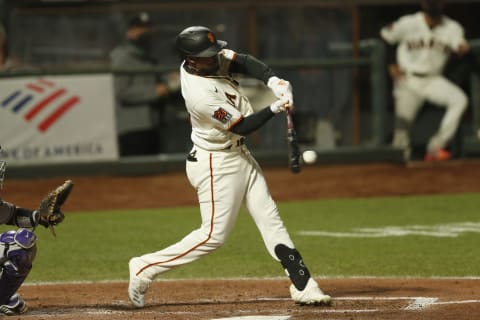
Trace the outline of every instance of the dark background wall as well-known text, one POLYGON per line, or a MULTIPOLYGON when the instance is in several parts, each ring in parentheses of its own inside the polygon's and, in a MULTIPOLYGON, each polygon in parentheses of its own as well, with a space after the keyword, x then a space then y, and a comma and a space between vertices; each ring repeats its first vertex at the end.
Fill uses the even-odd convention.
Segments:
MULTIPOLYGON (((172 46, 176 34, 185 27, 194 24, 207 25, 216 31, 219 38, 228 40, 230 47, 238 51, 252 53, 263 59, 310 59, 325 58, 329 59, 350 58, 356 53, 347 47, 360 40, 378 38, 378 29, 404 14, 420 10, 419 1, 406 0, 376 1, 371 0, 343 1, 277 1, 273 0, 253 1, 112 1, 64 1, 0 0, 0 17, 7 29, 9 54, 25 66, 47 70, 66 68, 83 69, 108 66, 110 49, 123 40, 128 19, 140 11, 149 11, 157 27, 157 35, 155 43, 155 54, 163 64, 177 66, 179 60, 172 46)), ((304 115, 308 121, 313 122, 325 120, 333 125, 338 145, 351 145, 355 143, 355 131, 359 131, 360 144, 369 142, 372 99, 369 68, 346 67, 318 68, 277 69, 279 74, 289 79, 294 86, 299 118, 304 115), (358 121, 354 112, 356 98, 360 100, 358 121), (355 127, 354 121, 360 122, 360 129, 355 127)), ((480 38, 480 25, 477 21, 480 14, 480 1, 457 1, 448 1, 447 14, 464 25, 468 39, 480 38)), ((461 68, 461 62, 456 61, 457 65, 447 70, 456 76, 458 82, 468 90, 469 69, 461 68)), ((275 143, 284 143, 273 136, 264 135, 264 143, 275 147, 275 143)), ((386 108, 391 114, 392 104, 389 94, 386 108)), ((282 128, 266 128, 274 131, 282 128)), ((387 128, 392 123, 388 119, 387 128)), ((305 136, 314 134, 308 131, 305 136)), ((270 124, 280 126, 285 124, 270 124)))

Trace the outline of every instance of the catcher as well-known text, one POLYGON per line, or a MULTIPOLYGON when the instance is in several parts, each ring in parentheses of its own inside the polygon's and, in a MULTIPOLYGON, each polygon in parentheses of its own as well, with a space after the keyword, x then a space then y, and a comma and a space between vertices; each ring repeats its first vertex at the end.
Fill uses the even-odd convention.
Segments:
MULTIPOLYGON (((73 187, 73 183, 69 180, 52 191, 41 201, 38 209, 32 210, 19 207, 2 199, 0 193, 0 224, 5 224, 19 227, 19 229, 0 233, 0 315, 7 315, 11 316, 25 313, 27 310, 27 305, 17 292, 20 287, 28 275, 32 267, 32 263, 36 254, 36 241, 37 237, 33 231, 40 224, 54 232, 52 227, 63 221, 64 215, 61 210, 61 207, 68 197, 73 187)), ((0 161, 0 190, 1 192, 6 166, 6 161, 0 161)))

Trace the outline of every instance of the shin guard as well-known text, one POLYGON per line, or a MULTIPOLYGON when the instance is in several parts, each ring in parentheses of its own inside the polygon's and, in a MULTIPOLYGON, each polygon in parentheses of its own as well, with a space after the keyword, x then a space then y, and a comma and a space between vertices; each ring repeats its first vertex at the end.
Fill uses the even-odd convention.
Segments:
POLYGON ((282 265, 293 284, 297 289, 297 290, 301 291, 305 288, 308 281, 310 277, 310 273, 306 266, 304 265, 303 260, 300 254, 296 249, 292 249, 282 244, 280 244, 275 247, 275 255, 279 258, 282 265))

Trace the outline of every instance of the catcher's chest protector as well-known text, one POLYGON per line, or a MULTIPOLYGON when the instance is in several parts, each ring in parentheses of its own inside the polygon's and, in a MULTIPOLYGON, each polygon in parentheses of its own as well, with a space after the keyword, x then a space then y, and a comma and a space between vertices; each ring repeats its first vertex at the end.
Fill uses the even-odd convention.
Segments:
MULTIPOLYGON (((11 260, 18 260, 16 259, 12 259, 14 256, 23 255, 24 252, 31 251, 34 247, 36 243, 37 237, 31 230, 21 228, 16 231, 8 231, 0 234, 0 266, 4 266, 9 263, 14 262, 11 260)), ((26 263, 31 265, 31 261, 26 261, 26 263)), ((32 259, 26 259, 29 260, 33 260, 33 256, 32 259)), ((21 268, 23 266, 16 266, 21 268)))

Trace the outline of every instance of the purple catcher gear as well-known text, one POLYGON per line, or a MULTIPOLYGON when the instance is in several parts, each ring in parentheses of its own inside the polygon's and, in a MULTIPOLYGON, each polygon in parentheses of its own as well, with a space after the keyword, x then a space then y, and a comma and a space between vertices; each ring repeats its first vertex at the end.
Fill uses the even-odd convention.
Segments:
POLYGON ((37 248, 35 244, 37 238, 35 234, 29 230, 25 229, 19 229, 16 231, 10 231, 0 234, 0 304, 1 312, 5 313, 9 305, 13 305, 13 310, 19 306, 23 310, 23 306, 12 304, 17 291, 20 287, 27 277, 32 267, 32 263, 35 257, 37 248))
POLYGON ((34 246, 38 237, 31 231, 27 229, 20 228, 17 231, 13 230, 5 232, 0 235, 0 243, 5 244, 11 244, 9 243, 15 244, 21 247, 21 248, 28 249, 34 246))
POLYGON ((10 316, 18 315, 21 314, 25 313, 28 309, 27 305, 23 299, 18 294, 14 294, 9 300, 7 304, 1 305, 0 306, 0 315, 3 314, 10 316))

